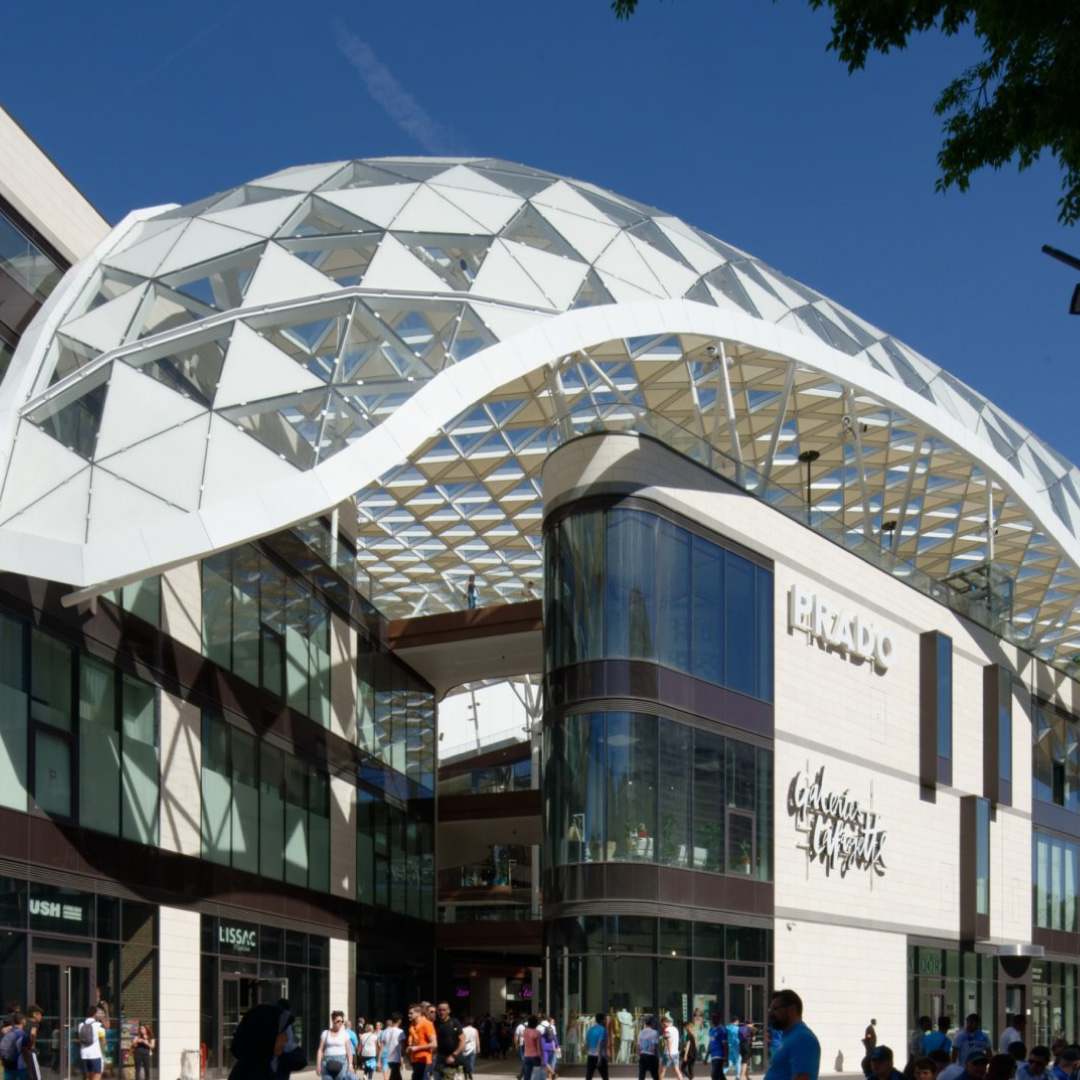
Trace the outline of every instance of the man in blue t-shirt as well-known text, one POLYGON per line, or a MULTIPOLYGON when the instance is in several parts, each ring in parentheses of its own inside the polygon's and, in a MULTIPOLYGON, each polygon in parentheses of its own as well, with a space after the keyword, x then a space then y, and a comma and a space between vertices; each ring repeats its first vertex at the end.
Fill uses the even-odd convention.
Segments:
POLYGON ((781 1045, 772 1056, 765 1080, 818 1080, 821 1053, 818 1039, 802 1020, 803 1004, 798 994, 787 988, 774 993, 769 1008, 769 1019, 771 1026, 783 1033, 781 1045))
POLYGON ((948 1033, 951 1023, 951 1018, 947 1016, 939 1016, 937 1020, 937 1031, 929 1031, 924 1034, 921 1041, 921 1050, 923 1055, 928 1055, 936 1050, 943 1050, 951 1055, 952 1047, 952 1042, 949 1038, 948 1033))
POLYGON ((972 1054, 977 1052, 985 1054, 989 1058, 993 1053, 989 1037, 981 1028, 981 1020, 978 1014, 972 1013, 966 1018, 965 1027, 953 1040, 952 1058, 953 1062, 962 1066, 966 1064, 967 1058, 972 1054))
POLYGON ((731 1075, 737 1080, 741 1071, 741 1062, 739 1050, 739 1018, 735 1015, 726 1028, 728 1044, 728 1060, 732 1070, 731 1075))
POLYGON ((592 1080, 595 1072, 599 1071, 602 1080, 609 1080, 607 1053, 607 1031, 606 1018, 603 1013, 597 1013, 594 1018, 594 1023, 587 1030, 585 1039, 587 1052, 585 1080, 592 1080))
POLYGON ((722 1080, 727 1063, 727 1029, 721 1020, 720 1013, 713 1011, 710 1016, 710 1026, 708 1032, 708 1048, 711 1067, 711 1080, 722 1080))

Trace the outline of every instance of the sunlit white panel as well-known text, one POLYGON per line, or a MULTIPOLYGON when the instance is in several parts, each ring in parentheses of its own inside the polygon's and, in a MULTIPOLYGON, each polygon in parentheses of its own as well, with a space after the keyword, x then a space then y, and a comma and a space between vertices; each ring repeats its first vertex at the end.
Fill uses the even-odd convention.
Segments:
POLYGON ((31 423, 23 423, 19 428, 13 448, 0 503, 0 520, 9 518, 68 480, 85 466, 85 460, 64 446, 60 442, 31 423))
POLYGON ((651 300, 656 298, 656 288, 654 283, 652 290, 648 290, 637 285, 621 279, 613 274, 598 270, 602 282, 616 303, 631 303, 643 300, 651 300))
POLYGON ((262 237, 271 237, 297 209, 304 200, 304 195, 291 195, 278 199, 272 199, 204 215, 207 221, 247 232, 262 237))
MULTIPOLYGON (((194 510, 198 506, 209 427, 209 413, 149 438, 128 449, 105 458, 98 458, 95 464, 185 510, 194 510)), ((92 514, 97 515, 96 505, 91 506, 92 514)))
POLYGON ((387 228, 418 188, 418 184, 398 184, 386 186, 373 186, 320 192, 320 197, 353 215, 358 216, 382 228, 387 228))
POLYGON ((253 234, 195 218, 187 228, 157 269, 156 276, 160 277, 196 264, 202 263, 237 250, 254 243, 261 238, 253 234))
POLYGON ((522 199, 506 194, 486 194, 462 188, 440 189, 440 194, 485 229, 493 233, 499 232, 513 217, 520 209, 523 204, 522 199))
POLYGON ((201 505, 206 506, 223 502, 256 488, 295 476, 297 469, 222 417, 214 415, 211 420, 207 450, 201 505))
POLYGON ((249 307, 340 291, 340 286, 303 260, 294 256, 275 243, 269 242, 245 294, 244 306, 249 307))
POLYGON ((214 409, 325 387, 325 382, 243 323, 238 323, 234 329, 214 399, 214 409))
POLYGON ((182 518, 189 507, 174 506, 139 486, 112 474, 100 466, 95 466, 93 472, 91 507, 91 516, 88 525, 88 537, 92 540, 111 536, 123 531, 125 522, 138 521, 141 525, 182 518))
POLYGON ((486 325, 500 341, 506 340, 518 333, 535 326, 540 322, 553 316, 529 310, 495 305, 474 305, 486 325))
POLYGON ((560 180, 530 200, 538 207, 542 206, 564 211, 608 225, 617 229, 617 224, 605 215, 602 211, 563 180, 560 180))
POLYGON ((95 447, 95 457, 99 459, 129 447, 167 428, 183 423, 204 411, 204 407, 194 400, 174 392, 161 382, 121 361, 113 363, 109 378, 109 385, 95 447))
POLYGON ((144 283, 66 324, 63 330, 64 334, 104 352, 124 342, 133 320, 150 286, 144 283))
POLYGON ((563 310, 569 308, 582 284, 589 268, 587 264, 524 244, 504 241, 506 249, 543 291, 551 306, 563 310))
MULTIPOLYGON (((605 221, 597 220, 600 212, 595 212, 593 217, 587 217, 547 205, 536 203, 536 209, 560 234, 590 262, 595 261, 619 233, 618 227, 605 221)), ((572 192, 578 199, 582 198, 576 193, 572 192)))
POLYGON ((362 283, 365 288, 393 290, 442 293, 452 291, 449 285, 417 259, 392 234, 386 234, 380 242, 375 254, 364 275, 362 283))
POLYGON ((691 231, 675 219, 656 219, 657 226, 679 251, 691 266, 700 273, 707 273, 722 264, 725 260, 717 251, 697 239, 691 231))
POLYGON ((434 187, 446 187, 494 195, 500 197, 506 196, 507 190, 489 178, 478 173, 466 165, 461 164, 453 166, 445 171, 434 176, 429 182, 434 187))
POLYGON ((79 543, 84 541, 87 518, 91 467, 86 467, 14 516, 1 522, 5 527, 18 531, 24 531, 55 539, 61 539, 79 543))
MULTIPOLYGON (((156 229, 152 234, 145 238, 140 234, 136 240, 107 255, 103 261, 105 265, 150 278, 155 275, 159 266, 179 240, 187 224, 185 220, 178 223, 169 221, 164 229, 156 229)), ((146 222, 143 226, 159 225, 162 223, 146 222)))
MULTIPOLYGON (((737 267, 733 267, 733 271, 746 292, 757 309, 767 321, 778 322, 788 313, 789 309, 779 298, 760 285, 748 274, 742 271, 737 267)), ((801 332, 804 328, 800 325, 792 324, 792 328, 801 332)))
POLYGON ((643 259, 638 250, 625 233, 620 233, 595 263, 596 268, 634 286, 643 292, 654 297, 662 296, 661 287, 656 276, 643 259))
POLYGON ((435 232, 465 235, 478 235, 485 231, 482 226, 430 187, 421 186, 394 219, 392 227, 395 231, 414 232, 435 232))
POLYGON ((698 279, 698 275, 689 269, 650 245, 634 237, 628 237, 630 241, 656 277, 668 295, 672 297, 680 297, 692 287, 698 279))
POLYGON ((540 287, 511 255, 505 241, 496 238, 489 250, 472 287, 472 294, 550 309, 551 303, 540 287))

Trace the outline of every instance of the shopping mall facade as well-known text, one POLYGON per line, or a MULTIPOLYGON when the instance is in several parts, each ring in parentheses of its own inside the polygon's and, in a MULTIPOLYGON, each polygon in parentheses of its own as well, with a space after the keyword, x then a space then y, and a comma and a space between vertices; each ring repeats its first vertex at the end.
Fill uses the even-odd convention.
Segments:
POLYGON ((994 1036, 1021 1010, 1038 1038, 1078 1035, 1080 803, 1080 472, 973 389, 816 292, 675 218, 587 184, 495 160, 381 159, 292 168, 187 206, 136 211, 111 229, 16 125, 0 113, 0 454, 0 687, 0 969, 6 997, 42 1000, 58 1034, 46 1070, 66 1078, 63 1024, 98 996, 111 1003, 115 1065, 135 1018, 155 1022, 163 1077, 198 1049, 211 1073, 227 1065, 231 1023, 247 1003, 288 993, 307 1033, 318 1031, 331 1006, 370 1016, 438 992, 476 1013, 541 1002, 561 1021, 570 1063, 580 1049, 580 1018, 602 1009, 618 1018, 621 1056, 643 1010, 719 1009, 760 1021, 774 985, 800 991, 830 1068, 856 1069, 862 1027, 873 1014, 882 1040, 901 1047, 916 1016, 978 1012, 994 1036), (449 690, 531 673, 544 689, 526 740, 438 763, 438 704, 449 690))

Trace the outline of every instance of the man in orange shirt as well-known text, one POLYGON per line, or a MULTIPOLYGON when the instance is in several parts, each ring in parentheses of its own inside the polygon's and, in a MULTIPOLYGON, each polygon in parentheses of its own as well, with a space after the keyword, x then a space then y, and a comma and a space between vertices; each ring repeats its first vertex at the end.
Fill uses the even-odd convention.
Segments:
POLYGON ((407 1047, 413 1065, 412 1080, 423 1080, 432 1063, 432 1056, 436 1046, 436 1035, 434 1026, 419 1005, 411 1005, 409 1011, 410 1022, 407 1047))

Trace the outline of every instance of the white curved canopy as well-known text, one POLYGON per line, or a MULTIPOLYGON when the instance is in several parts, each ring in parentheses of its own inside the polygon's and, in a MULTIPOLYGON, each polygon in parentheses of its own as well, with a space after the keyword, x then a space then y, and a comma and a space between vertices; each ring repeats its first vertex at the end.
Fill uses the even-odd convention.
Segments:
POLYGON ((1065 667, 1080 650, 1080 471, 975 392, 910 349, 812 290, 677 219, 578 181, 492 160, 379 159, 289 169, 191 205, 134 213, 64 280, 24 337, 0 392, 0 567, 83 587, 138 577, 316 516, 355 494, 362 564, 383 610, 399 615, 457 605, 464 576, 476 572, 485 600, 540 590, 540 469, 553 423, 588 406, 598 415, 659 413, 781 485, 803 492, 809 453, 811 503, 939 581, 993 557, 1016 581, 1011 636, 1065 667))

